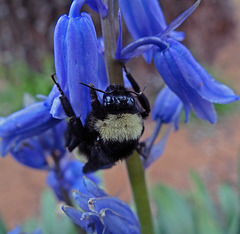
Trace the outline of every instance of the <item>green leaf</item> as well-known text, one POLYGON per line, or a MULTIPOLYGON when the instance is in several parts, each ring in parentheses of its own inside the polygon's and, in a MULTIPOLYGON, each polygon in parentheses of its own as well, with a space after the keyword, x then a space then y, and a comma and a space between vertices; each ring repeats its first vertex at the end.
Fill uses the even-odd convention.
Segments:
POLYGON ((239 229, 240 211, 240 205, 239 196, 237 192, 231 187, 228 185, 224 184, 219 186, 218 191, 218 197, 220 205, 220 208, 223 213, 225 223, 226 227, 224 229, 226 234, 232 234, 239 233, 239 229))
POLYGON ((42 224, 41 226, 44 233, 48 234, 59 234, 61 233, 66 234, 64 233, 71 234, 75 234, 77 233, 74 225, 71 220, 67 217, 61 209, 61 205, 58 205, 53 194, 51 190, 46 190, 43 192, 42 201, 41 212, 42 220, 42 224))
POLYGON ((22 230, 27 233, 29 233, 33 232, 36 228, 40 228, 39 224, 39 220, 35 217, 30 217, 32 218, 27 219, 22 226, 22 230))
POLYGON ((222 229, 219 220, 216 209, 209 193, 199 176, 195 173, 192 173, 192 179, 194 186, 194 188, 190 195, 190 199, 192 200, 193 204, 192 209, 193 207, 193 213, 195 221, 196 229, 198 234, 204 234, 208 233, 213 234, 220 234, 222 233, 222 229))
POLYGON ((53 195, 50 190, 45 190, 43 193, 41 201, 41 214, 43 225, 42 227, 44 232, 47 233, 54 233, 54 228, 56 205, 55 199, 54 199, 53 195))
POLYGON ((7 230, 5 226, 4 222, 1 217, 0 215, 0 233, 7 233, 7 230))
POLYGON ((181 195, 176 191, 166 186, 162 185, 158 185, 153 191, 153 195, 157 206, 157 233, 172 234, 191 234, 195 233, 191 210, 188 203, 184 196, 181 195))

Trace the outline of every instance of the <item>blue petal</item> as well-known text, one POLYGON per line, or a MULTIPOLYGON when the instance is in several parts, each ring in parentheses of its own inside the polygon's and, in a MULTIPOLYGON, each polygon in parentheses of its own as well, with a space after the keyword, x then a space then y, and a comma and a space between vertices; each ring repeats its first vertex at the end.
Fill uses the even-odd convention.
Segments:
POLYGON ((102 233, 104 227, 101 222, 97 214, 92 213, 90 212, 86 213, 82 212, 81 211, 71 207, 67 206, 63 206, 62 208, 63 210, 72 221, 76 224, 80 226, 89 233, 102 233))
MULTIPOLYGON (((22 232, 22 228, 19 226, 17 226, 17 227, 10 231, 5 234, 28 234, 26 232, 22 232)), ((38 228, 36 229, 32 232, 30 233, 33 234, 42 234, 42 233, 41 229, 38 228)))
POLYGON ((98 213, 102 211, 100 210, 106 209, 110 209, 120 216, 124 218, 127 218, 128 222, 133 225, 138 226, 138 221, 134 214, 127 204, 118 199, 114 197, 106 196, 108 197, 91 198, 89 201, 89 206, 91 210, 98 213))
POLYGON ((181 70, 186 80, 192 88, 196 90, 203 98, 211 102, 222 104, 232 103, 240 98, 227 86, 217 81, 197 62, 192 55, 188 49, 180 43, 173 40, 169 40, 171 41, 170 45, 172 49, 171 53, 174 58, 176 63, 178 64, 179 70, 181 70))
MULTIPOLYGON (((159 1, 155 0, 130 0, 132 1, 124 0, 119 0, 119 6, 121 10, 124 20, 129 31, 134 40, 136 40, 144 37, 148 37, 156 35, 161 35, 167 27, 167 25, 161 8, 159 4, 159 1)), ((149 50, 143 54, 143 55, 147 63, 151 62, 153 55, 153 51, 149 50)), ((170 34, 173 38, 183 40, 184 36, 183 32, 172 32, 170 34)), ((116 56, 119 57, 121 56, 116 56)))
POLYGON ((156 144, 152 147, 150 153, 147 158, 142 157, 143 168, 144 167, 146 169, 161 156, 164 150, 166 143, 167 140, 170 133, 172 129, 172 125, 170 125, 167 131, 161 140, 156 144))
POLYGON ((5 118, 1 120, 0 125, 0 137, 2 138, 1 147, 1 152, 2 156, 6 155, 12 145, 24 139, 32 136, 37 135, 54 126, 60 122, 60 120, 54 119, 49 112, 49 107, 43 102, 37 102, 23 109, 16 112, 5 118))
POLYGON ((67 31, 69 20, 68 16, 64 15, 59 18, 55 27, 54 34, 54 57, 55 69, 58 82, 62 90, 63 90, 66 96, 67 94, 68 96, 66 84, 67 86, 67 69, 66 50, 66 41, 65 39, 67 31))
POLYGON ((86 2, 94 11, 98 12, 101 17, 103 18, 107 16, 107 8, 104 3, 100 0, 86 0, 86 2))
POLYGON ((93 181, 86 177, 84 177, 84 182, 85 186, 89 193, 95 197, 99 197, 108 196, 108 194, 103 190, 98 187, 93 181))
POLYGON ((6 233, 7 234, 21 234, 21 228, 22 230, 21 226, 18 226, 16 227, 12 230, 6 233))
POLYGON ((60 186, 59 181, 55 172, 55 170, 54 172, 53 170, 48 173, 46 181, 48 186, 53 190, 55 194, 59 201, 63 201, 64 199, 62 195, 62 192, 60 186))
POLYGON ((26 166, 37 169, 46 169, 48 168, 48 164, 46 160, 46 156, 42 147, 38 140, 34 139, 27 139, 16 146, 10 151, 12 156, 20 163, 26 166))
POLYGON ((90 212, 89 205, 88 207, 88 202, 91 197, 92 196, 88 194, 84 194, 76 190, 73 190, 72 193, 72 195, 77 205, 85 212, 90 212))
MULTIPOLYGON (((207 120, 211 123, 216 123, 217 117, 213 104, 211 102, 212 100, 209 101, 203 98, 198 91, 189 84, 189 79, 194 80, 196 76, 199 79, 198 70, 193 68, 192 66, 197 64, 188 64, 184 58, 184 51, 178 50, 176 54, 176 48, 172 47, 170 43, 169 48, 163 51, 159 51, 155 53, 154 58, 154 62, 157 69, 160 74, 165 82, 172 91, 178 95, 178 96, 184 104, 185 112, 187 117, 189 114, 189 110, 192 108, 196 115, 200 118, 207 120), (185 70, 190 67, 187 72, 185 70)), ((173 41, 179 45, 180 43, 173 40, 171 42, 173 41)), ((203 84, 199 83, 199 87, 203 84)), ((204 80, 205 78, 200 77, 204 80)))
POLYGON ((125 216, 126 217, 121 216, 113 211, 109 209, 105 209, 102 213, 101 215, 103 220, 103 222, 109 231, 110 233, 119 234, 123 234, 121 233, 128 234, 140 234, 140 230, 139 226, 135 225, 133 225, 130 223, 129 222, 129 217, 125 216))
POLYGON ((176 111, 178 110, 178 106, 183 104, 182 103, 180 99, 179 99, 177 95, 175 95, 166 85, 159 93, 155 101, 154 105, 152 109, 152 119, 155 121, 160 118, 163 123, 168 123, 172 122, 174 116, 176 111))
POLYGON ((124 0, 119 0, 119 5, 127 27, 134 40, 138 39, 142 37, 152 36, 157 34, 164 30, 167 26, 162 10, 157 0, 130 0, 132 1, 124 0))
MULTIPOLYGON (((176 37, 174 38, 174 30, 180 26, 195 10, 198 6, 200 4, 201 0, 197 0, 190 8, 181 14, 169 24, 169 26, 161 33, 161 37, 165 36, 171 33, 174 39, 176 40, 176 37)), ((176 35, 176 32, 175 32, 175 36, 177 36, 178 37, 178 35, 176 35)))
POLYGON ((67 54, 69 59, 67 60, 68 66, 67 73, 67 77, 69 96, 70 102, 77 116, 81 116, 82 120, 85 120, 87 114, 90 110, 90 105, 89 105, 91 101, 88 88, 83 86, 77 83, 80 81, 87 84, 93 83, 97 87, 98 71, 98 61, 97 40, 95 31, 92 20, 88 14, 82 13, 80 18, 70 18, 70 20, 66 37, 67 45, 67 54))
MULTIPOLYGON (((96 87, 98 83, 98 61, 97 40, 94 26, 90 16, 86 13, 80 13, 80 11, 83 1, 74 1, 69 12, 69 17, 65 16, 62 16, 57 23, 54 34, 54 45, 55 65, 57 80, 65 94, 68 98, 77 116, 80 116, 83 122, 85 120, 86 116, 90 109, 90 103, 91 101, 88 88, 78 84, 80 81, 87 84, 93 83, 96 87)), ((55 99, 50 113, 56 118, 64 118, 61 105, 57 97, 57 100, 55 99)))
POLYGON ((54 151, 58 154, 58 158, 59 157, 63 156, 66 152, 64 138, 65 131, 67 126, 67 124, 65 121, 61 121, 61 122, 52 128, 49 129, 42 134, 38 135, 38 140, 40 143, 43 149, 49 153, 50 154, 54 151))
MULTIPOLYGON (((142 1, 134 0, 129 1, 127 0, 119 0, 119 6, 121 10, 124 20, 129 31, 134 40, 144 37, 151 36, 158 34, 164 30, 167 26, 162 10, 157 0, 140 0, 142 1)), ((152 51, 144 52, 144 57, 147 63, 150 63, 152 59, 152 51)))

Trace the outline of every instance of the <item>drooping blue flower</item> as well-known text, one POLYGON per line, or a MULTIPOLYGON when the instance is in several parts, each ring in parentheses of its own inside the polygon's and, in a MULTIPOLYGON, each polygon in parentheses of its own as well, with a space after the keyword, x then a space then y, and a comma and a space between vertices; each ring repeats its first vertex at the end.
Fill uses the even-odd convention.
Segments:
POLYGON ((84 229, 89 233, 117 233, 136 234, 140 233, 140 227, 138 221, 133 213, 127 204, 116 198, 112 197, 107 194, 90 180, 86 178, 84 180, 84 184, 89 194, 84 194, 77 191, 73 191, 73 196, 77 204, 82 210, 78 210, 72 207, 66 206, 63 207, 63 211, 70 217, 73 222, 80 226, 84 229))
MULTIPOLYGON (((47 184, 52 188, 55 193, 55 194, 60 201, 64 200, 62 192, 62 188, 70 194, 73 189, 79 190, 83 193, 87 193, 87 191, 84 185, 83 180, 83 176, 86 176, 85 175, 82 171, 84 164, 78 160, 74 159, 72 159, 69 155, 65 155, 65 156, 60 162, 60 172, 58 172, 55 170, 51 170, 48 174, 47 180, 47 184), (61 177, 60 178, 58 173, 61 173, 61 177)), ((93 181, 97 184, 100 182, 98 177, 94 174, 90 173, 86 175, 93 181)))
POLYGON ((183 105, 180 99, 166 86, 159 92, 159 93, 154 104, 152 111, 152 118, 156 123, 155 129, 152 134, 149 138, 145 140, 146 150, 146 157, 142 157, 142 162, 145 169, 147 168, 162 155, 166 144, 167 139, 174 126, 177 131, 178 127, 179 118, 183 105), (154 141, 155 141, 158 135, 163 124, 168 124, 170 125, 164 135, 158 143, 154 145, 154 141))
MULTIPOLYGON (((124 0, 118 0, 120 9, 127 27, 129 32, 135 41, 136 40, 145 37, 154 36, 161 33, 167 28, 167 24, 165 18, 158 0, 130 0, 132 1, 124 0)), ((171 32, 171 36, 178 40, 184 40, 184 33, 180 32, 171 32)), ((147 63, 150 63, 152 59, 152 51, 150 50, 143 55, 147 63)))
POLYGON ((211 123, 216 123, 217 119, 217 115, 215 111, 213 103, 223 104, 227 104, 238 100, 238 96, 228 87, 217 81, 195 60, 189 50, 178 41, 169 38, 167 41, 169 43, 169 47, 164 50, 157 50, 154 55, 154 62, 158 71, 169 88, 180 98, 184 105, 186 116, 187 119, 192 108, 194 112, 199 118, 209 121, 211 123))
POLYGON ((16 145, 10 149, 11 156, 15 158, 18 162, 26 166, 36 169, 50 169, 47 158, 53 154, 54 154, 60 159, 65 155, 66 151, 64 144, 64 134, 66 127, 66 121, 62 121, 55 126, 47 130, 40 134, 23 140, 16 145))
POLYGON ((86 2, 87 6, 88 5, 94 10, 99 13, 99 14, 103 19, 107 14, 107 8, 104 3, 100 0, 79 0, 77 1, 82 1, 86 2))
POLYGON ((154 103, 152 110, 152 118, 154 121, 158 121, 158 120, 165 124, 174 123, 176 130, 178 127, 178 118, 182 109, 183 104, 176 94, 171 91, 168 86, 165 85, 161 90, 158 95, 154 103))
POLYGON ((217 115, 214 108, 214 103, 225 104, 238 100, 238 96, 228 87, 216 81, 193 57, 189 50, 178 41, 169 36, 178 26, 182 24, 187 17, 196 9, 200 2, 200 0, 198 0, 194 5, 184 12, 171 23, 170 23, 168 27, 162 31, 157 36, 145 37, 141 38, 131 43, 120 51, 121 43, 119 43, 116 55, 117 59, 124 62, 150 49, 153 53, 154 63, 158 71, 167 85, 181 100, 183 102, 187 121, 191 110, 200 118, 208 121, 214 124, 217 120, 217 115))
POLYGON ((22 140, 38 135, 42 133, 48 129, 53 127, 58 124, 61 120, 53 118, 49 112, 52 104, 52 99, 58 95, 58 91, 54 87, 45 101, 36 102, 4 118, 1 118, 0 123, 0 135, 1 139, 0 146, 1 155, 4 156, 13 148, 18 145, 22 140))
MULTIPOLYGON (((68 17, 67 15, 61 16, 57 22, 54 33, 54 52, 56 76, 61 88, 69 100, 77 116, 80 116, 82 121, 84 121, 88 112, 89 112, 91 99, 90 100, 89 89, 78 83, 81 82, 88 84, 92 83, 98 88, 98 60, 97 39, 95 29, 91 17, 85 12, 79 13, 85 1, 81 0, 74 0, 70 8, 68 17)), ((62 119, 66 117, 58 97, 55 97, 51 110, 53 117, 62 119)))

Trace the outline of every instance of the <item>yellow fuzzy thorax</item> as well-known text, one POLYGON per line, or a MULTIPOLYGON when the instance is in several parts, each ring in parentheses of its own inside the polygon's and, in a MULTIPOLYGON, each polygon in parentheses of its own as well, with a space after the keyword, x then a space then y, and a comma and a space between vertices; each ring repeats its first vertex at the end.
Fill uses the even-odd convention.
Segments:
POLYGON ((98 120, 95 125, 96 130, 100 133, 101 138, 105 141, 117 141, 121 142, 131 140, 136 140, 142 135, 143 127, 143 122, 142 118, 138 115, 136 114, 132 114, 127 113, 123 114, 120 114, 116 115, 110 114, 103 120, 98 120))

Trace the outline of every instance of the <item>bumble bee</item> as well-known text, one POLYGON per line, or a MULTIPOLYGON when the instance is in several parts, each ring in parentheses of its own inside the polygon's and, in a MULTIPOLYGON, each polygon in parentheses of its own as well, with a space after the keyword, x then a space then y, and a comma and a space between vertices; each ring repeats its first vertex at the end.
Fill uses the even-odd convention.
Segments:
POLYGON ((83 168, 83 172, 87 173, 95 171, 99 169, 108 168, 118 161, 126 158, 131 155, 134 149, 140 152, 144 145, 138 141, 143 133, 144 129, 143 119, 148 116, 150 110, 150 106, 147 98, 140 90, 139 86, 130 73, 129 74, 124 66, 127 77, 131 84, 134 91, 130 91, 123 86, 114 84, 107 87, 105 91, 97 89, 91 84, 89 85, 79 82, 84 85, 90 88, 91 105, 91 109, 86 118, 84 127, 79 117, 76 116, 69 101, 63 92, 61 88, 52 75, 52 79, 57 86, 61 95, 60 100, 63 108, 66 114, 69 118, 68 127, 66 133, 66 146, 69 151, 71 151, 77 147, 81 153, 87 157, 88 161, 83 168), (104 93, 102 103, 98 100, 97 91, 104 93), (136 95, 138 102, 137 102, 133 95, 136 95), (142 107, 139 106, 138 101, 141 105, 142 107))

